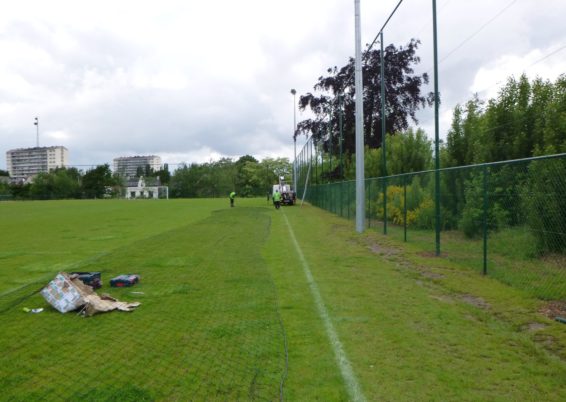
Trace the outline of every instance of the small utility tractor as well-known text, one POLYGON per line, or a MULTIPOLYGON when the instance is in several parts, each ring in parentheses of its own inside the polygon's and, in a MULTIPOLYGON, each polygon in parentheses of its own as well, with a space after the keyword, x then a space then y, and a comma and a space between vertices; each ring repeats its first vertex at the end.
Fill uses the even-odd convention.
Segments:
POLYGON ((281 195, 281 203, 284 205, 294 205, 296 201, 296 193, 292 188, 290 184, 286 184, 283 175, 279 179, 279 184, 273 185, 272 192, 272 200, 274 195, 277 189, 281 195))

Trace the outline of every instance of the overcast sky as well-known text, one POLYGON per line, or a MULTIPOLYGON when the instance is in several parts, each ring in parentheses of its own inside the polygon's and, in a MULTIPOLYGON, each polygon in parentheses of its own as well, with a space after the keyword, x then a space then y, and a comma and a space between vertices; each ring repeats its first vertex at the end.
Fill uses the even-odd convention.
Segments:
MULTIPOLYGON (((203 162, 223 156, 293 157, 293 99, 289 89, 296 88, 298 95, 308 92, 329 66, 343 66, 354 53, 354 0, 266 0, 40 1, 4 1, 0 15, 0 152, 0 169, 6 169, 5 152, 10 149, 36 146, 35 116, 39 117, 40 146, 64 145, 69 151, 71 165, 94 165, 111 162, 114 157, 156 154, 166 163, 203 162)), ((524 73, 553 80, 566 70, 566 0, 437 0, 440 60, 439 83, 442 100, 440 133, 444 136, 449 127, 454 104, 466 102, 476 91, 484 99, 495 95, 508 76, 524 73)), ((433 71, 431 0, 404 0, 384 32, 386 44, 405 45, 412 36, 421 40, 419 72, 433 71)), ((362 44, 371 42, 399 0, 361 0, 362 44)), ((419 113, 420 124, 432 138, 434 133, 432 108, 419 113)), ((424 91, 432 91, 432 82, 424 91)), ((298 120, 307 117, 298 113, 298 120)))

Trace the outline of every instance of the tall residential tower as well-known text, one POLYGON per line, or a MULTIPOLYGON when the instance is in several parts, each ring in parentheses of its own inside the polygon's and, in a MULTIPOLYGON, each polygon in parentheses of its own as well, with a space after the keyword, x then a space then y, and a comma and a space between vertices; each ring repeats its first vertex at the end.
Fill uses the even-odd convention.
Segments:
POLYGON ((154 171, 157 171, 161 169, 161 157, 154 155, 149 155, 147 156, 142 156, 122 157, 114 158, 113 163, 113 168, 114 172, 118 173, 124 177, 136 177, 137 175, 138 168, 142 168, 145 173, 145 171, 147 166, 154 171))
POLYGON ((19 180, 25 179, 41 172, 48 172, 53 169, 60 167, 64 167, 68 165, 68 151, 66 147, 61 146, 22 148, 10 150, 6 152, 6 160, 7 168, 11 178, 19 180))

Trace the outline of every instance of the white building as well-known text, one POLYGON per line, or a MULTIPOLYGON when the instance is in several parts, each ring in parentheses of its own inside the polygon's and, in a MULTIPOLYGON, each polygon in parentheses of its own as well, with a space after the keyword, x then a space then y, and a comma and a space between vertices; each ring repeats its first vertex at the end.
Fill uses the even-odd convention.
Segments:
POLYGON ((132 179, 128 180, 125 193, 125 198, 128 199, 149 198, 153 199, 164 198, 168 199, 168 186, 162 186, 158 177, 156 178, 150 178, 147 183, 143 176, 136 179, 132 179))
POLYGON ((157 171, 161 169, 161 157, 154 155, 149 155, 147 156, 140 156, 124 157, 114 158, 113 163, 113 170, 121 175, 125 177, 130 178, 138 176, 137 174, 138 168, 142 168, 145 175, 145 170, 148 165, 153 171, 157 171))
POLYGON ((9 150, 6 154, 7 169, 10 174, 11 178, 21 180, 42 172, 48 172, 53 169, 60 167, 64 167, 68 165, 68 151, 66 147, 62 146, 54 146, 50 147, 44 147, 24 148, 9 150))

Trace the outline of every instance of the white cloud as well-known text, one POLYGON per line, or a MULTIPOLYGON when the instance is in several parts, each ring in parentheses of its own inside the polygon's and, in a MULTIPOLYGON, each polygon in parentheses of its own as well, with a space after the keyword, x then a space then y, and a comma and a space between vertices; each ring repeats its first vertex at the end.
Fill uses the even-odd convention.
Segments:
POLYGON ((48 131, 44 134, 48 137, 57 140, 61 141, 62 140, 66 140, 70 138, 71 136, 66 132, 62 130, 59 130, 55 131, 48 131))
POLYGON ((500 88, 504 85, 510 76, 517 78, 522 74, 526 74, 529 79, 541 78, 553 81, 561 74, 566 73, 566 60, 560 52, 566 53, 565 44, 556 44, 543 49, 534 49, 524 55, 510 54, 504 55, 500 57, 493 62, 480 67, 469 90, 475 93, 479 93, 482 97, 491 98, 496 96, 500 88))
MULTIPOLYGON (((354 3, 341 0, 289 0, 280 3, 272 0, 210 1, 163 0, 159 2, 140 0, 81 2, 73 0, 19 0, 5 3, 0 14, 0 141, 4 150, 35 145, 34 115, 40 117, 40 141, 42 145, 65 145, 69 150, 71 163, 89 165, 111 162, 114 157, 132 154, 160 154, 164 163, 203 162, 224 156, 293 157, 293 107, 290 89, 295 88, 299 95, 308 92, 329 66, 343 66, 354 52, 354 3)), ((562 19, 566 11, 566 3, 560 0, 548 0, 542 3, 518 2, 440 64, 441 134, 449 128, 452 106, 468 99, 478 90, 489 96, 493 84, 521 71, 550 78, 565 70, 563 52, 531 66, 536 61, 566 42, 562 19)), ((439 55, 442 59, 510 2, 504 1, 458 2, 449 0, 439 3, 439 55)), ((404 2, 385 30, 385 43, 405 44, 412 37, 421 38, 421 71, 432 66, 431 2, 404 2)), ((362 1, 362 42, 371 42, 398 0, 385 0, 380 2, 362 1)), ((421 123, 432 136, 433 110, 419 112, 421 123)), ((297 111, 298 121, 310 115, 297 111)), ((300 150, 304 139, 299 139, 296 147, 300 150)), ((6 160, 0 159, 0 170, 6 160)))

